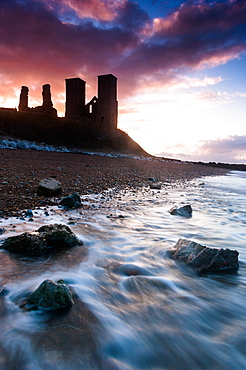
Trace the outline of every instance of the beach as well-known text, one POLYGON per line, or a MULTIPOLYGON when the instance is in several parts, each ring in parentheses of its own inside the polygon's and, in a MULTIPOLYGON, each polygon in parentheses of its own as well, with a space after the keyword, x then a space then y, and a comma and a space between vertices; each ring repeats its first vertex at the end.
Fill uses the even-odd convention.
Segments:
POLYGON ((100 156, 25 150, 1 150, 1 194, 0 245, 8 238, 27 233, 35 236, 40 227, 58 224, 70 228, 81 243, 70 248, 48 251, 42 256, 28 256, 16 254, 1 248, 0 269, 0 312, 1 316, 0 361, 2 370, 21 368, 35 369, 113 369, 117 370, 170 369, 245 369, 246 359, 245 353, 246 329, 245 317, 246 255, 244 246, 246 217, 245 208, 245 172, 233 171, 229 173, 219 169, 178 162, 105 157, 100 156), (170 258, 168 253, 181 238, 198 243, 209 248, 237 250, 239 254, 239 270, 233 273, 220 272, 197 275, 191 267, 170 258), (74 303, 68 310, 58 312, 42 309, 27 311, 23 308, 23 303, 38 286, 47 279, 57 283, 62 280, 71 290, 74 303), (52 176, 62 182, 63 194, 55 199, 36 195, 37 186, 41 178, 52 176), (67 209, 56 206, 62 197, 76 191, 81 195, 82 207, 77 209, 67 209), (192 206, 192 216, 171 215, 170 208, 188 204, 192 206), (161 182, 161 189, 150 189, 151 178, 161 182), (25 209, 32 209, 33 217, 25 216, 25 209), (6 216, 16 214, 11 219, 6 216))
POLYGON ((224 174, 226 170, 176 161, 166 161, 159 159, 140 159, 106 156, 69 153, 16 149, 0 149, 0 156, 1 160, 0 171, 0 196, 1 200, 0 217, 20 216, 22 210, 31 209, 58 204, 61 198, 72 193, 76 192, 81 195, 93 193, 99 193, 105 190, 113 188, 136 187, 141 187, 148 184, 150 177, 161 183, 190 180, 202 176, 224 174), (37 187, 40 181, 48 177, 52 177, 61 182, 63 191, 61 196, 57 198, 41 196, 37 196, 37 187))

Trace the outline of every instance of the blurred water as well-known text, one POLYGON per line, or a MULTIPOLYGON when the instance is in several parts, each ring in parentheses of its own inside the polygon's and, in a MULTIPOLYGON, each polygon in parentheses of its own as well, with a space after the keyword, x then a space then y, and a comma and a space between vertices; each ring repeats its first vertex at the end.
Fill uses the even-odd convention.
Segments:
POLYGON ((128 189, 83 197, 84 209, 76 211, 64 211, 55 207, 49 211, 50 216, 44 216, 44 210, 36 211, 32 222, 13 219, 3 220, 0 224, 6 231, 1 238, 36 229, 41 225, 56 222, 68 224, 84 243, 88 251, 86 258, 84 248, 77 247, 62 253, 40 258, 18 258, 1 250, 0 264, 2 284, 8 292, 0 298, 0 369, 7 369, 210 369, 246 369, 246 323, 245 319, 246 273, 245 229, 246 217, 246 173, 233 171, 228 176, 208 177, 194 181, 174 184, 165 183, 160 191, 146 189, 128 189), (240 268, 237 274, 231 275, 219 274, 199 277, 191 270, 167 258, 166 250, 174 245, 180 238, 188 238, 210 247, 238 249, 239 253, 240 268), (23 312, 17 305, 46 278, 66 281, 75 294, 75 304, 70 311, 57 315, 40 312, 23 312), (191 218, 170 215, 169 210, 173 205, 181 206, 190 203, 194 211, 191 218))

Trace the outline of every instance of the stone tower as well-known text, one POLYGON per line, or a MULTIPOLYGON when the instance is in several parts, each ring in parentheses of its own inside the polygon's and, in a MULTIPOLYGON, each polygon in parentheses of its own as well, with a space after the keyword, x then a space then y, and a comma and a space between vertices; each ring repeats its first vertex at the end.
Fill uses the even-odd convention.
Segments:
POLYGON ((21 91, 20 97, 19 106, 18 108, 20 112, 23 111, 21 112, 25 111, 24 112, 29 110, 28 105, 28 96, 29 90, 27 86, 22 86, 21 91))
POLYGON ((101 126, 104 125, 111 129, 117 129, 118 106, 117 97, 117 78, 111 74, 103 75, 98 76, 98 93, 97 110, 97 114, 96 123, 101 126))
POLYGON ((46 84, 42 86, 42 90, 43 104, 44 110, 50 111, 53 107, 53 104, 51 98, 50 84, 46 84))
POLYGON ((71 79, 66 79, 66 103, 65 116, 68 118, 72 118, 81 117, 84 115, 85 111, 85 88, 86 82, 79 78, 69 78, 71 79))

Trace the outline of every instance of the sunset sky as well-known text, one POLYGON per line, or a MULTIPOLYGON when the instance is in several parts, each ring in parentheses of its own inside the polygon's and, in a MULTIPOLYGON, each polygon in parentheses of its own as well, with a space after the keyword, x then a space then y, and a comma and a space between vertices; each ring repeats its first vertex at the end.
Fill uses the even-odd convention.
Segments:
POLYGON ((194 0, 189 1, 167 0, 140 0, 136 1, 120 0, 0 0, 0 107, 18 107, 21 85, 29 86, 29 106, 41 105, 42 84, 50 83, 53 103, 60 116, 64 115, 65 95, 65 78, 79 77, 87 81, 87 102, 97 93, 97 75, 112 73, 118 78, 119 119, 118 127, 125 131, 147 151, 152 154, 186 160, 195 160, 246 163, 246 0, 194 0))

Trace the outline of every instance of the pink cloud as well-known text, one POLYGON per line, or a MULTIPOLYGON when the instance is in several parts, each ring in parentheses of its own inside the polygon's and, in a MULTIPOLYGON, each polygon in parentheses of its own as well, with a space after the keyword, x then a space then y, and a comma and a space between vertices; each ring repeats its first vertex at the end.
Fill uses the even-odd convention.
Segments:
POLYGON ((234 135, 226 138, 202 141, 198 143, 196 150, 190 151, 188 147, 182 144, 178 144, 174 146, 169 148, 167 146, 166 150, 156 155, 166 157, 180 159, 190 161, 214 162, 227 163, 246 163, 246 135, 234 135), (175 154, 172 153, 175 151, 175 154))
POLYGON ((49 82, 52 86, 53 96, 60 96, 64 91, 64 78, 79 76, 88 82, 88 99, 96 93, 96 75, 113 72, 119 79, 119 95, 120 99, 133 93, 139 87, 157 82, 162 84, 174 82, 178 75, 182 75, 191 70, 218 65, 236 57, 246 51, 246 2, 237 0, 220 2, 215 1, 209 4, 204 1, 188 1, 168 16, 154 21, 140 7, 137 2, 125 0, 68 0, 2 0, 0 6, 0 49, 1 53, 0 68, 3 83, 0 87, 0 95, 11 94, 11 85, 13 93, 23 85, 30 85, 35 99, 39 99, 40 92, 37 87, 49 82), (7 84, 3 81, 14 81, 7 84), (71 21, 67 21, 66 15, 71 21))
POLYGON ((39 0, 44 2, 49 9, 55 10, 60 9, 61 14, 69 10, 73 10, 79 18, 86 18, 88 17, 97 20, 108 21, 112 21, 117 15, 120 10, 126 2, 126 0, 103 0, 105 1, 97 0, 39 0))

